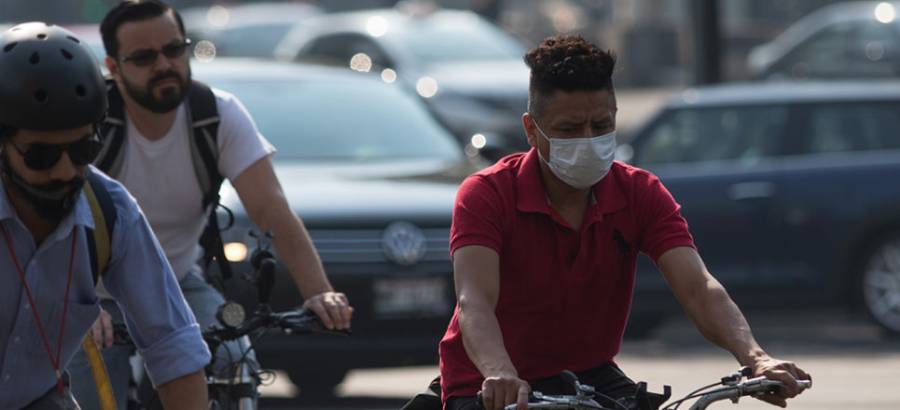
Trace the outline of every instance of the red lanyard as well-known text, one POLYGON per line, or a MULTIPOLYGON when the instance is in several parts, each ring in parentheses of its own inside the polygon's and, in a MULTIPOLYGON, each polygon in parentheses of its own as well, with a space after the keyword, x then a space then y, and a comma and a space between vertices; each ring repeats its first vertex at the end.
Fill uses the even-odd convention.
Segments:
POLYGON ((57 351, 55 357, 52 353, 49 341, 45 333, 43 325, 29 288, 26 281, 25 275, 18 262, 12 244, 10 237, 4 226, 0 223, 0 229, 5 237, 7 246, 13 262, 19 275, 38 328, 39 333, 42 339, 43 345, 53 367, 57 378, 57 388, 60 394, 64 394, 64 387, 61 376, 60 369, 60 362, 63 337, 68 307, 68 299, 73 273, 73 266, 77 235, 73 226, 72 235, 72 241, 67 282, 65 290, 63 311, 57 345, 57 351))

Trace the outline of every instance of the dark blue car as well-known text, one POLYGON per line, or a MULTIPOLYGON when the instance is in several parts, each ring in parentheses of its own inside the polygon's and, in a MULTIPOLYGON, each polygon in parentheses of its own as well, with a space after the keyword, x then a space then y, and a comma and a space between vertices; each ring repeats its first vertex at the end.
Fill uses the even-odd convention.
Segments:
MULTIPOLYGON (((888 333, 900 334, 900 130, 900 81, 874 82, 810 82, 731 85, 694 89, 681 93, 619 149, 623 159, 656 173, 679 201, 705 263, 743 308, 829 306, 860 306, 888 333)), ((664 315, 678 310, 654 266, 645 260, 639 267, 632 326, 646 329, 664 315)))

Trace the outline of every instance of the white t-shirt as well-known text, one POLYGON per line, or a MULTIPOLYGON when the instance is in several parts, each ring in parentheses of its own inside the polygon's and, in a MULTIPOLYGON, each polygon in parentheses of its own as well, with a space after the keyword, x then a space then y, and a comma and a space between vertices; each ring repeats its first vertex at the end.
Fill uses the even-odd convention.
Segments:
MULTIPOLYGON (((177 115, 173 126, 163 138, 153 141, 147 139, 137 130, 132 122, 126 118, 127 128, 123 165, 118 178, 137 200, 147 218, 179 280, 195 269, 199 272, 198 260, 203 253, 198 241, 208 220, 207 214, 201 205, 202 192, 194 170, 189 145, 192 138, 186 118, 186 108, 184 102, 177 110, 177 115)), ((220 174, 232 181, 251 165, 262 158, 275 152, 274 148, 258 131, 254 122, 241 102, 234 95, 213 88, 220 120, 217 137, 219 154, 218 167, 220 174)))

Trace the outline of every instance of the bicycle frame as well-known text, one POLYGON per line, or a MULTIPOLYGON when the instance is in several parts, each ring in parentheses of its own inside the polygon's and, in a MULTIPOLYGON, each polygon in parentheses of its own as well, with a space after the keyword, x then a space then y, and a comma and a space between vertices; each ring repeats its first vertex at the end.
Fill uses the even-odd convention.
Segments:
MULTIPOLYGON (((211 362, 206 373, 206 379, 208 387, 210 404, 210 410, 258 410, 258 399, 257 395, 259 382, 257 376, 257 370, 252 367, 245 357, 235 363, 232 376, 228 378, 216 376, 216 372, 210 369, 216 361, 211 362)), ((241 351, 245 351, 250 348, 250 340, 245 336, 237 340, 241 351)))

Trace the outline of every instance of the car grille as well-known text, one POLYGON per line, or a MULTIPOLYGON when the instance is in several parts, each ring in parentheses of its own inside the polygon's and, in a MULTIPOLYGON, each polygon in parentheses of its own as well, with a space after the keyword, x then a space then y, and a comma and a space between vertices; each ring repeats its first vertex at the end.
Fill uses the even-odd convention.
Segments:
MULTIPOLYGON (((384 230, 316 230, 309 232, 311 236, 322 261, 327 264, 336 263, 389 263, 384 251, 382 237, 384 230)), ((423 257, 419 262, 449 262, 449 229, 443 228, 422 229, 426 239, 426 251, 423 257)))

